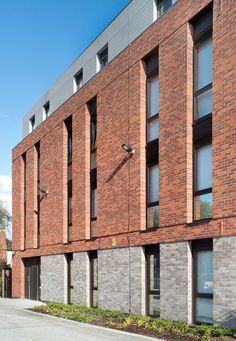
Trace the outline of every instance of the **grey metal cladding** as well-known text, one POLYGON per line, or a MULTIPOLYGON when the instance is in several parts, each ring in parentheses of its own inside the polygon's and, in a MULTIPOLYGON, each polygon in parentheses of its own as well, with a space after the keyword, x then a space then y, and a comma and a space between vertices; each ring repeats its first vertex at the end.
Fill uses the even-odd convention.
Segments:
POLYGON ((55 83, 23 118, 23 137, 27 136, 29 133, 29 120, 34 114, 36 121, 36 128, 43 120, 43 105, 48 101, 50 101, 50 115, 54 112, 69 98, 73 95, 73 76, 83 67, 83 83, 86 84, 97 72, 97 54, 108 42, 108 62, 112 60, 150 26, 152 25, 154 16, 153 12, 154 6, 154 0, 132 0, 128 6, 114 19, 111 23, 88 47, 66 71, 62 75, 55 83))

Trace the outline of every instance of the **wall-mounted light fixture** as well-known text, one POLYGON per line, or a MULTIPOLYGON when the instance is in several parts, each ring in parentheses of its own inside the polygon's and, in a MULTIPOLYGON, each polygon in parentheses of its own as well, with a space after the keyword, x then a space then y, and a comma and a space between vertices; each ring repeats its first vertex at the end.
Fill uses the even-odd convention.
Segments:
POLYGON ((135 152, 135 150, 131 145, 127 144, 123 144, 122 146, 123 150, 130 154, 134 154, 135 152))
POLYGON ((38 188, 39 191, 45 196, 49 195, 48 194, 48 190, 47 190, 43 188, 38 188))

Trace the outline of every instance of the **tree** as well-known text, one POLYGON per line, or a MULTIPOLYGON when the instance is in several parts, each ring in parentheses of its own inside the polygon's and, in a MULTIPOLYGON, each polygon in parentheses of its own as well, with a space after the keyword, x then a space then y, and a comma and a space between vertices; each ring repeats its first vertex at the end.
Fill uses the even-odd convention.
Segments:
POLYGON ((6 227, 6 222, 7 218, 10 218, 10 215, 8 211, 5 207, 3 202, 1 200, 0 203, 0 229, 6 227))

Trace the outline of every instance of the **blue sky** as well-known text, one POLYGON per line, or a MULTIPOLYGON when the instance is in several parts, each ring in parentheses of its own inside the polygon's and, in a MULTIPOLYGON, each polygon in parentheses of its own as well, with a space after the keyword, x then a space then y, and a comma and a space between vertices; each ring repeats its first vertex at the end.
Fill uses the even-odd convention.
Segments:
POLYGON ((0 135, 0 200, 4 199, 1 195, 1 184, 7 186, 11 183, 8 179, 11 175, 11 150, 22 139, 22 117, 55 81, 63 72, 81 53, 89 44, 131 0, 35 0, 9 0, 0 2, 0 126, 1 130, 0 135))

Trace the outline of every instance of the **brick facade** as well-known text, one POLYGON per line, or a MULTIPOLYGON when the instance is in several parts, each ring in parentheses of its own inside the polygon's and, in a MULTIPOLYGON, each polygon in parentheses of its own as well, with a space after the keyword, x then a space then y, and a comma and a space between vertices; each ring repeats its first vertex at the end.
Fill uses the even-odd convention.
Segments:
MULTIPOLYGON (((236 184, 235 178, 236 162, 235 106, 236 34, 235 28, 236 8, 232 1, 221 0, 214 1, 213 12, 213 46, 214 50, 213 73, 213 140, 213 219, 204 222, 192 223, 192 184, 193 170, 192 159, 193 67, 193 41, 189 21, 211 2, 210 0, 180 0, 175 5, 117 57, 64 104, 13 150, 13 248, 16 252, 13 267, 13 296, 19 297, 24 295, 23 258, 39 256, 45 265, 43 256, 99 250, 100 257, 111 249, 129 250, 152 244, 181 242, 186 252, 183 258, 189 263, 189 251, 185 248, 190 240, 231 236, 236 235, 236 218, 235 214, 236 184), (160 110, 160 136, 159 147, 160 181, 160 228, 146 231, 146 165, 145 156, 146 134, 146 79, 142 59, 155 48, 159 48, 160 110), (90 213, 89 114, 86 103, 97 95, 97 223, 93 238, 90 238, 90 213), (66 136, 64 120, 71 115, 73 116, 73 146, 72 167, 73 189, 73 212, 68 244, 66 235, 67 225, 67 210, 66 187, 67 183, 66 136), (37 184, 36 157, 35 144, 40 140, 41 186, 48 190, 48 196, 42 197, 40 215, 41 222, 39 241, 37 236, 36 201, 37 184), (22 155, 27 151, 27 207, 26 242, 24 242, 23 199, 23 166, 22 155), (130 143, 137 152, 129 159, 120 146, 124 143, 130 143)), ((183 273, 188 276, 188 263, 179 265, 179 277, 183 273)), ((80 287, 82 298, 81 303, 88 302, 84 288, 80 287)), ((185 297, 181 304, 189 309, 189 297, 185 297)), ((180 318, 189 322, 189 315, 184 311, 180 318)), ((143 313, 144 309, 140 300, 139 307, 133 310, 143 313)), ((105 297, 103 307, 111 307, 105 297)), ((167 269, 174 272, 174 265, 169 265, 167 269)), ((79 275, 86 277, 86 268, 79 275)), ((168 246, 163 246, 163 253, 168 251, 168 246)), ((178 246, 172 246, 178 256, 178 246)), ((170 316, 169 312, 163 313, 164 318, 170 316)), ((187 283, 184 287, 189 290, 187 283)))

